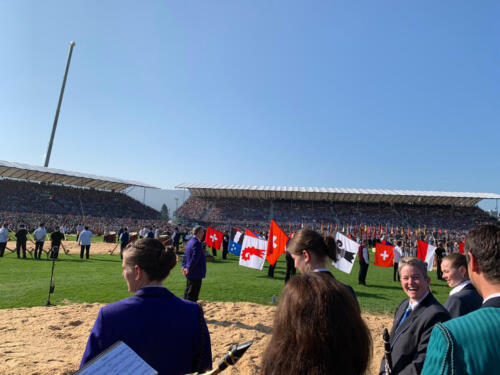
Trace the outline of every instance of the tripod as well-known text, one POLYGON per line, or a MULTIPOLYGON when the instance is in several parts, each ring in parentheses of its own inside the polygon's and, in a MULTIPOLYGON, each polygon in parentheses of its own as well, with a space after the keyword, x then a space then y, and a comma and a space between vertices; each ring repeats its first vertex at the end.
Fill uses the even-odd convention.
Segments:
POLYGON ((50 282, 49 289, 48 298, 47 302, 45 306, 53 306, 53 305, 50 301, 50 297, 53 292, 54 292, 55 286, 53 282, 53 278, 55 265, 55 258, 53 250, 52 251, 52 265, 50 282))

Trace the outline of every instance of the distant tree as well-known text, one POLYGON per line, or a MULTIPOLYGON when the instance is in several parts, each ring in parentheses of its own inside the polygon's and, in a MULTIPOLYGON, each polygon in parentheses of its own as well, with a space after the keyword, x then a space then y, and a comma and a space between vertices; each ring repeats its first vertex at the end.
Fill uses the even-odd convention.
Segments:
POLYGON ((165 203, 161 206, 160 214, 162 219, 166 221, 168 221, 170 219, 169 214, 169 210, 165 203))

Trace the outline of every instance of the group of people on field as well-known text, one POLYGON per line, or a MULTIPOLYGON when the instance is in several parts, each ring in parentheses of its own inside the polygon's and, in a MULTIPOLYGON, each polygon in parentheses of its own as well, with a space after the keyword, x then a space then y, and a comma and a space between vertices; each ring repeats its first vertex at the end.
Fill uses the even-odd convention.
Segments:
MULTIPOLYGON (((66 239, 64 231, 57 225, 50 234, 47 232, 45 223, 40 223, 40 225, 30 234, 24 223, 19 225, 14 235, 16 245, 15 249, 8 249, 17 253, 17 258, 27 259, 27 252, 32 252, 26 247, 29 240, 34 246, 32 258, 39 261, 42 257, 42 253, 46 252, 48 257, 52 259, 58 259, 60 248, 64 246, 62 241, 66 239), (47 239, 51 242, 48 250, 44 250, 45 243, 47 239), (27 237, 31 235, 32 238, 27 237)), ((91 240, 93 235, 88 226, 82 226, 80 231, 77 232, 77 240, 81 246, 80 257, 83 259, 85 253, 86 259, 89 259, 91 240)), ((9 223, 3 223, 0 229, 0 257, 3 257, 7 248, 7 244, 9 240, 9 223)))
MULTIPOLYGON (((455 253, 447 255, 442 262, 443 277, 452 289, 444 307, 433 296, 426 264, 416 257, 403 257, 399 260, 398 269, 402 289, 407 296, 396 309, 386 354, 381 360, 380 374, 495 374, 500 360, 500 257, 500 225, 488 224, 475 227, 468 234, 464 255, 455 253)), ((190 279, 201 279, 205 276, 204 251, 200 252, 204 229, 196 226, 188 243, 181 271, 188 279, 184 299, 175 296, 162 285, 177 262, 173 247, 166 248, 155 238, 146 238, 127 245, 123 251, 122 274, 130 291, 134 296, 101 308, 89 338, 81 363, 82 367, 115 342, 121 340, 128 345, 160 374, 182 374, 207 371, 212 365, 210 334, 200 306, 196 302, 201 284, 190 279)), ((338 250, 334 239, 310 229, 300 229, 288 242, 287 251, 295 266, 302 274, 291 277, 285 285, 275 313, 272 337, 262 355, 261 369, 263 374, 365 374, 371 360, 373 341, 367 326, 362 317, 359 302, 353 288, 337 280, 327 267, 328 260, 337 260, 338 250)))

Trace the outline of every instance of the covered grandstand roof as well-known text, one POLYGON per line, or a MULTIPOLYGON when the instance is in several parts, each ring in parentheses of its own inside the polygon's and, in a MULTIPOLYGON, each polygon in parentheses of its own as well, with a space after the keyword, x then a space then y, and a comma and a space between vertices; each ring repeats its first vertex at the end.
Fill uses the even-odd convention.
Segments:
POLYGON ((199 184, 182 183, 175 188, 188 189, 192 195, 201 197, 220 198, 276 199, 293 200, 336 201, 340 202, 389 203, 408 203, 433 205, 473 206, 483 199, 500 199, 500 194, 486 193, 452 192, 430 191, 393 190, 371 189, 330 188, 310 187, 266 186, 242 185, 199 184))
POLYGON ((18 179, 41 182, 47 182, 81 187, 110 190, 121 191, 129 187, 134 186, 157 189, 156 187, 139 182, 109 177, 97 176, 95 175, 44 167, 12 162, 0 161, 0 177, 18 179))

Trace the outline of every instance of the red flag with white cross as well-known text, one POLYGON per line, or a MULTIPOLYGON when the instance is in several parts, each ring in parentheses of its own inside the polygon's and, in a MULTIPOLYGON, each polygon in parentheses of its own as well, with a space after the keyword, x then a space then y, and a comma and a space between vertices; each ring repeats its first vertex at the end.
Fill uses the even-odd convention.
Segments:
POLYGON ((375 265, 383 267, 392 267, 393 265, 394 251, 394 247, 389 245, 386 245, 381 243, 377 243, 376 246, 376 251, 375 255, 374 264, 375 265))
POLYGON ((216 249, 220 251, 223 238, 223 233, 213 228, 209 227, 207 227, 205 239, 206 245, 216 249))

